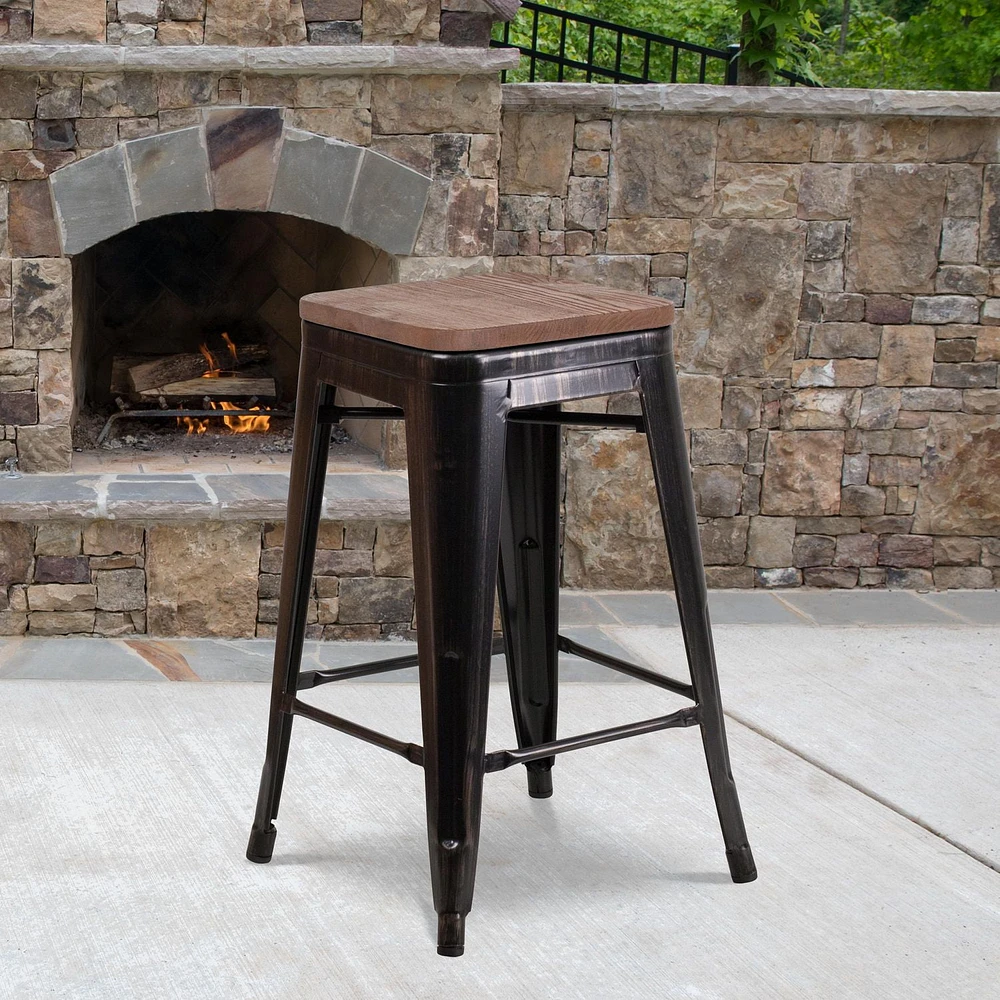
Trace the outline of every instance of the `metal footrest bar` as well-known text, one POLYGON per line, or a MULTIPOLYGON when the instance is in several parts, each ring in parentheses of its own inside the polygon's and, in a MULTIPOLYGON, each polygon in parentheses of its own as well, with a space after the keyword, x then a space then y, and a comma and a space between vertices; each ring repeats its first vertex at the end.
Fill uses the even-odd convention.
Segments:
POLYGON ((423 749, 420 745, 404 742, 379 732, 360 725, 294 699, 288 710, 291 714, 302 716, 371 744, 381 747, 401 756, 419 766, 423 766, 423 749))
MULTIPOLYGON (((507 418, 509 422, 596 427, 617 427, 635 430, 640 433, 645 433, 645 421, 641 415, 579 412, 525 408, 511 411, 507 418)), ((404 412, 401 408, 385 406, 365 407, 351 407, 330 405, 319 408, 318 422, 322 424, 335 424, 348 419, 404 419, 404 412)))
POLYGON ((558 647, 560 651, 572 654, 609 668, 663 688, 694 701, 696 700, 693 686, 590 648, 580 644, 560 634, 558 640, 558 647))
MULTIPOLYGON (((394 671, 418 666, 418 654, 409 655, 326 670, 307 671, 299 673, 297 690, 306 690, 328 683, 376 674, 394 671)), ((499 655, 505 652, 502 636, 494 639, 492 647, 492 655, 499 655)))
POLYGON ((327 670, 306 671, 299 674, 297 686, 298 690, 310 689, 327 683, 393 671, 417 666, 418 658, 416 654, 404 656, 327 670))
POLYGON ((597 413, 547 410, 537 410, 529 408, 510 411, 507 418, 508 422, 596 427, 617 427, 635 430, 640 433, 645 433, 645 423, 642 415, 597 413))
POLYGON ((669 715, 558 740, 526 748, 493 752, 486 755, 486 772, 494 772, 516 765, 574 750, 671 728, 689 727, 700 723, 700 709, 696 706, 680 710, 669 715))
POLYGON ((403 419, 404 413, 401 408, 383 406, 375 407, 347 407, 335 405, 320 406, 317 421, 321 424, 335 424, 347 419, 403 419))

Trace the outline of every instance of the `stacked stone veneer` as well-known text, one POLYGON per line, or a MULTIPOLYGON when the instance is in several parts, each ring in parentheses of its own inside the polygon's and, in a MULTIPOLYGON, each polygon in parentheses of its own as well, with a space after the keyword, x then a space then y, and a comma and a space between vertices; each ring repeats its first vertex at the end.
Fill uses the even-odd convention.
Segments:
MULTIPOLYGON (((84 380, 81 367, 94 298, 90 248, 146 220, 178 212, 221 210, 266 211, 303 217, 338 229, 398 258, 382 268, 385 278, 407 280, 467 267, 483 267, 492 248, 497 198, 500 89, 496 76, 431 72, 442 49, 420 48, 419 72, 271 73, 240 69, 251 49, 225 50, 233 70, 156 72, 103 72, 0 70, 0 138, 0 460, 16 456, 24 472, 66 471, 71 461, 71 427, 81 404, 84 380)), ((285 301, 280 321, 294 329, 294 311, 285 301)), ((361 285, 372 276, 358 273, 352 280, 361 285)))
MULTIPOLYGON (((1000 99, 986 95, 874 95, 862 92, 804 93, 697 87, 565 87, 540 85, 506 87, 496 269, 594 281, 666 297, 678 306, 675 340, 705 556, 714 586, 818 586, 993 587, 1000 577, 1000 388, 1000 99)), ((633 433, 574 432, 568 436, 564 580, 577 587, 659 586, 668 573, 643 440, 633 433)), ((611 410, 635 405, 630 398, 605 400, 611 410)))
MULTIPOLYGON (((0 635, 81 635, 122 636, 147 633, 160 636, 272 637, 276 623, 283 526, 274 523, 201 521, 149 523, 105 521, 83 522, 0 522, 0 635)), ((309 638, 366 639, 408 636, 414 611, 409 526, 404 522, 322 522, 307 629, 309 638)))
POLYGON ((10 0, 0 5, 0 43, 53 42, 109 43, 130 46, 179 45, 293 45, 416 44, 487 45, 494 16, 518 5, 505 2, 492 5, 478 0, 33 0, 10 0))

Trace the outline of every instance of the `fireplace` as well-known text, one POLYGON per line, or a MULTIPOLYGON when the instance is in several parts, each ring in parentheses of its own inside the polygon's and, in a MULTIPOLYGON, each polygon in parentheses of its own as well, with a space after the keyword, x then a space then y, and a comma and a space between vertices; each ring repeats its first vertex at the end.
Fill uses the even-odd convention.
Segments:
POLYGON ((391 274, 392 256, 334 227, 294 216, 259 212, 217 211, 169 215, 147 221, 97 244, 79 256, 76 281, 75 380, 84 394, 73 432, 76 449, 175 453, 288 452, 294 406, 300 335, 297 301, 310 292, 386 282, 391 274))

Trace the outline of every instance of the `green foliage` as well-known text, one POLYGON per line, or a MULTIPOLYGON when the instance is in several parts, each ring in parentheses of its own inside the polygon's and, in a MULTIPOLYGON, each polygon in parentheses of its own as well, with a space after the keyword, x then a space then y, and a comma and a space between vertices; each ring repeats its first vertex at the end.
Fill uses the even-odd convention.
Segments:
POLYGON ((817 51, 815 40, 821 33, 818 12, 826 0, 735 0, 735 7, 742 20, 742 60, 758 75, 774 80, 780 70, 788 70, 810 78, 815 75, 810 61, 817 51))
MULTIPOLYGON (((554 7, 722 50, 742 39, 745 63, 764 81, 774 81, 777 70, 788 70, 814 78, 828 86, 974 90, 1000 89, 1000 0, 850 0, 848 29, 841 52, 841 26, 846 0, 553 0, 554 7)), ((577 23, 567 29, 564 52, 568 58, 614 69, 616 58, 615 33, 597 27, 594 32, 593 60, 589 60, 590 28, 577 23)), ((673 49, 653 43, 650 47, 650 77, 665 82, 673 79, 673 49)), ((542 13, 538 22, 539 48, 554 54, 560 50, 560 20, 542 13)), ((644 70, 645 42, 626 38, 622 52, 621 71, 637 76, 644 70)), ((510 41, 530 47, 532 34, 532 12, 522 11, 511 27, 510 41)), ((680 83, 697 81, 701 57, 687 52, 679 57, 675 77, 680 83)), ((721 59, 708 59, 707 82, 723 83, 725 66, 721 59)), ((538 62, 535 79, 556 80, 559 76, 553 63, 538 62)), ((507 76, 512 81, 528 79, 528 61, 524 59, 521 69, 507 76)), ((562 78, 570 82, 587 79, 583 71, 566 70, 562 78)), ((606 83, 613 77, 594 74, 593 80, 606 83)))
POLYGON ((835 22, 827 25, 812 64, 817 77, 825 86, 873 88, 892 87, 910 88, 907 60, 903 55, 901 47, 905 23, 897 20, 885 12, 886 4, 871 0, 852 0, 852 11, 844 52, 839 51, 841 20, 839 11, 835 22))
POLYGON ((818 78, 828 86, 877 87, 900 89, 987 90, 1000 85, 1000 4, 995 0, 924 0, 923 4, 867 0, 852 0, 852 13, 845 52, 837 52, 840 29, 839 23, 827 26, 814 64, 818 78), (896 18, 895 11, 905 10, 915 12, 908 19, 896 18))
POLYGON ((923 11, 907 21, 903 35, 903 54, 913 60, 915 86, 920 88, 994 90, 1000 85, 1000 6, 997 0, 931 0, 923 11))
MULTIPOLYGON (((739 40, 739 23, 734 13, 732 0, 673 0, 668 4, 647 0, 553 0, 552 7, 712 48, 723 49, 739 40)), ((606 29, 594 28, 593 60, 589 59, 590 29, 588 25, 570 23, 567 29, 564 51, 567 58, 583 63, 592 62, 611 71, 615 68, 617 34, 606 29)), ((650 47, 649 75, 652 79, 664 82, 671 81, 673 70, 673 49, 654 42, 650 47)), ((560 52, 561 19, 541 13, 538 19, 538 49, 553 54, 560 52)), ((642 75, 645 59, 645 41, 626 37, 623 44, 621 71, 634 76, 642 75)), ((509 29, 511 43, 531 47, 534 13, 523 9, 509 29)), ((695 82, 699 77, 700 55, 682 52, 677 59, 676 78, 678 82, 695 82)), ((710 59, 707 63, 707 82, 724 83, 725 67, 721 60, 710 59)), ((559 77, 555 64, 538 61, 535 76, 537 80, 554 81, 559 77)), ((525 58, 520 69, 508 75, 508 81, 516 82, 528 79, 529 67, 525 58)), ((582 70, 565 69, 562 80, 579 83, 587 78, 582 70)), ((594 74, 594 82, 611 82, 612 76, 594 74)), ((502 26, 498 25, 493 37, 502 38, 502 26)))

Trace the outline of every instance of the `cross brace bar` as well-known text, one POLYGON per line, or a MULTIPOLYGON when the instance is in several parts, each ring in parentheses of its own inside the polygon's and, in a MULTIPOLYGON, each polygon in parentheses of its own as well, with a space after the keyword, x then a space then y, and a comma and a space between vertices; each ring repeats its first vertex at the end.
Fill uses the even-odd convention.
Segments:
POLYGON ((558 640, 558 647, 560 651, 569 653, 626 674, 668 690, 694 701, 697 700, 692 686, 619 659, 578 643, 560 634, 558 640))
POLYGON ((412 763, 423 766, 423 747, 412 743, 407 743, 327 712, 295 699, 290 704, 290 714, 303 716, 324 725, 374 745, 384 748, 405 758, 412 763))
POLYGON ((680 710, 669 715, 558 740, 528 748, 493 752, 486 755, 486 772, 492 772, 505 769, 516 764, 521 764, 565 752, 666 729, 692 726, 700 723, 700 709, 696 706, 680 710))
MULTIPOLYGON (((691 726, 701 723, 698 705, 664 716, 525 748, 492 752, 486 755, 486 771, 491 772, 565 752, 665 729, 691 726)), ((404 742, 289 697, 284 710, 295 715, 301 715, 399 755, 418 765, 423 766, 423 748, 416 744, 404 742)), ((560 650, 621 672, 696 701, 692 686, 600 652, 560 635, 557 642, 560 650)), ((331 682, 418 666, 418 654, 409 655, 329 670, 303 672, 299 675, 298 690, 313 688, 331 682)), ((504 653, 504 639, 498 636, 493 640, 492 655, 504 653)))
POLYGON ((510 411, 507 418, 508 422, 515 422, 537 424, 553 424, 575 426, 614 427, 628 428, 640 433, 645 433, 645 422, 641 415, 537 410, 529 408, 510 411))
POLYGON ((318 424, 335 424, 347 419, 403 419, 404 413, 401 408, 383 406, 373 407, 349 407, 334 405, 328 405, 319 407, 318 424))
MULTIPOLYGON (((409 668, 418 666, 418 654, 408 655, 328 670, 308 671, 299 674, 297 690, 310 689, 327 683, 409 668)), ((498 637, 493 640, 492 655, 498 655, 504 653, 504 643, 502 637, 498 637)))
MULTIPOLYGON (((644 418, 640 415, 557 411, 532 408, 525 408, 509 412, 507 419, 512 422, 539 424, 553 424, 575 426, 612 427, 628 428, 641 433, 645 432, 644 418)), ((404 412, 401 408, 384 406, 368 407, 352 407, 329 405, 320 408, 318 422, 322 424, 335 424, 348 419, 404 419, 404 412)))

